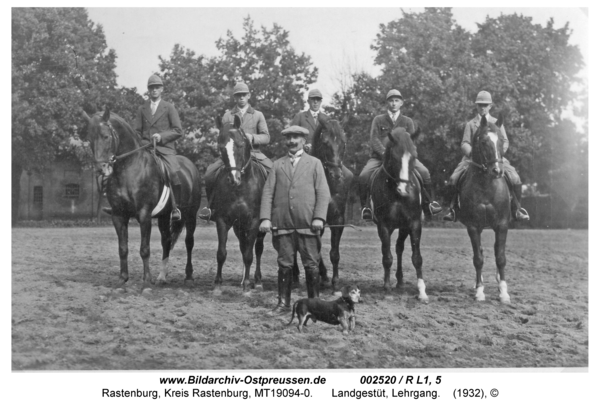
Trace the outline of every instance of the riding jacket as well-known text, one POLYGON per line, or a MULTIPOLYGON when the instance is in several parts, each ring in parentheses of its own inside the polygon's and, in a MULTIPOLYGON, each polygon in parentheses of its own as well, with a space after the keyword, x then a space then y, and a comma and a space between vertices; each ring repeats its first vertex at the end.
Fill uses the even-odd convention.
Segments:
POLYGON ((388 113, 377 116, 373 119, 370 136, 370 143, 372 151, 371 158, 373 158, 381 160, 385 151, 386 146, 389 140, 388 137, 388 133, 393 129, 397 127, 404 127, 411 135, 416 130, 412 119, 401 114, 400 113, 395 123, 392 120, 388 113))
MULTIPOLYGON (((316 129, 318 125, 318 121, 313 118, 312 113, 309 108, 309 110, 303 111, 296 114, 292 120, 290 126, 297 125, 306 129, 310 132, 306 137, 306 143, 312 145, 314 140, 314 134, 316 129)), ((320 111, 318 114, 318 119, 323 120, 328 120, 330 117, 320 111)))
MULTIPOLYGON (((463 160, 467 160, 471 153, 471 144, 473 135, 475 134, 480 125, 481 117, 479 114, 471 120, 466 123, 463 138, 461 144, 461 148, 464 155, 463 160)), ((504 124, 500 128, 500 133, 499 135, 503 142, 503 154, 505 154, 508 148, 509 142, 505 131, 504 124)), ((486 117, 487 121, 491 123, 496 123, 497 119, 488 114, 486 117)))
POLYGON ((168 155, 174 155, 176 154, 174 141, 181 137, 183 133, 180 120, 174 105, 161 99, 153 116, 151 109, 151 102, 148 98, 144 103, 137 111, 135 130, 142 139, 142 144, 152 143, 152 135, 156 133, 161 134, 161 141, 157 143, 157 150, 163 154, 168 155))
POLYGON ((263 113, 249 106, 248 107, 245 114, 242 117, 240 110, 237 105, 232 109, 226 111, 222 119, 223 124, 228 123, 233 124, 235 114, 241 119, 241 128, 251 140, 253 145, 265 145, 269 143, 270 137, 266 121, 263 113))

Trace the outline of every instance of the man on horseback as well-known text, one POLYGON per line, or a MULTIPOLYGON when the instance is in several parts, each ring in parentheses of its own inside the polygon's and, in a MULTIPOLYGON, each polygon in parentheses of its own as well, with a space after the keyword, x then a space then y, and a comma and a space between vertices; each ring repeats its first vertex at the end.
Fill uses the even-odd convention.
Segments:
MULTIPOLYGON (((234 87, 233 94, 236 104, 233 109, 226 111, 222 119, 223 124, 234 122, 234 116, 239 116, 241 123, 240 128, 246 135, 253 146, 265 145, 269 143, 270 137, 266 121, 263 113, 253 108, 248 102, 251 96, 248 86, 244 82, 239 82, 234 87)), ((214 212, 210 208, 210 202, 212 202, 212 195, 213 189, 218 173, 224 166, 222 159, 218 158, 215 162, 208 166, 204 177, 206 192, 209 204, 200 210, 199 218, 207 221, 214 216, 214 212)), ((268 158, 258 149, 253 149, 251 153, 252 159, 258 162, 265 168, 267 174, 273 166, 273 162, 268 158)))
POLYGON ((317 89, 311 89, 308 94, 308 101, 309 109, 305 111, 297 113, 293 119, 290 125, 303 127, 310 132, 306 138, 306 143, 304 147, 305 151, 312 154, 312 149, 314 134, 319 122, 319 118, 327 120, 330 117, 320 111, 322 96, 321 92, 317 89))
POLYGON ((321 161, 304 152, 308 130, 299 126, 291 126, 281 132, 287 138, 288 154, 276 161, 263 190, 260 214, 261 223, 259 228, 260 232, 270 232, 273 225, 273 245, 278 253, 278 302, 275 312, 290 312, 292 273, 296 252, 299 252, 305 269, 308 298, 319 297, 319 267, 321 242, 320 233, 324 226, 330 199, 330 193, 321 161))
MULTIPOLYGON (((486 116, 487 122, 494 123, 498 120, 491 116, 489 112, 492 105, 492 98, 490 93, 486 91, 480 91, 477 96, 475 103, 477 107, 478 115, 470 121, 466 123, 461 148, 464 155, 461 161, 451 176, 449 182, 453 190, 449 213, 444 216, 443 220, 457 222, 457 217, 456 212, 458 204, 458 199, 460 188, 460 179, 465 172, 470 166, 471 145, 473 136, 479 127, 482 117, 486 116)), ((518 221, 529 220, 529 216, 526 210, 521 207, 520 203, 522 191, 522 186, 520 178, 516 170, 504 156, 503 163, 504 175, 509 187, 512 191, 511 207, 514 218, 518 221)), ((506 153, 509 143, 503 124, 500 128, 499 136, 503 142, 503 153, 506 153)))
MULTIPOLYGON (((177 206, 177 202, 181 197, 180 167, 177 161, 174 142, 183 135, 182 129, 178 113, 173 105, 161 99, 163 88, 163 83, 159 75, 151 75, 147 83, 149 98, 137 111, 135 130, 142 140, 142 145, 156 141, 156 153, 160 155, 167 167, 168 175, 166 180, 170 185, 172 208, 171 219, 175 221, 181 220, 181 214, 177 206)), ((104 208, 105 213, 112 214, 112 209, 104 208)))
MULTIPOLYGON (((370 143, 372 151, 372 155, 359 176, 359 192, 362 208, 361 212, 363 220, 373 220, 372 210, 369 206, 369 184, 372 174, 382 165, 385 148, 388 142, 388 135, 394 128, 403 127, 411 134, 415 131, 414 123, 410 118, 400 114, 400 109, 403 104, 403 98, 398 90, 393 89, 388 92, 386 99, 388 110, 386 114, 382 114, 375 117, 372 123, 370 138, 370 143)), ((431 178, 428 170, 417 158, 415 161, 415 169, 420 176, 423 182, 423 192, 421 196, 422 204, 422 209, 425 216, 426 220, 431 220, 432 215, 441 212, 442 208, 436 201, 431 201, 433 194, 431 178)))

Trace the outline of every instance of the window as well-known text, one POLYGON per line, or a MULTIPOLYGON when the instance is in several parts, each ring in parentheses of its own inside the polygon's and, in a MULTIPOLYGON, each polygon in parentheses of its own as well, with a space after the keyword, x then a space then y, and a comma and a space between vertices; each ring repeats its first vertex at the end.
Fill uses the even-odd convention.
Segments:
POLYGON ((73 183, 65 185, 65 192, 64 197, 68 199, 78 199, 80 195, 80 189, 79 184, 76 184, 73 183))
POLYGON ((33 191, 33 203, 37 206, 41 206, 43 203, 43 187, 41 186, 34 186, 33 191))

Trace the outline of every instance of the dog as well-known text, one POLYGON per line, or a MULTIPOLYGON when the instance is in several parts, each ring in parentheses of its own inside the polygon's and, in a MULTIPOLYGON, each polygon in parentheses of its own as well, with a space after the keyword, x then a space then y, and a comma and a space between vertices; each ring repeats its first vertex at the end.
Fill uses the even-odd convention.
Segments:
POLYGON ((347 286, 342 289, 342 296, 336 300, 332 301, 326 301, 316 298, 307 298, 301 299, 295 302, 292 309, 292 317, 288 325, 292 324, 295 314, 299 319, 298 329, 302 333, 302 327, 306 325, 310 317, 316 324, 317 320, 334 325, 342 324, 343 334, 348 334, 349 330, 353 330, 355 326, 355 315, 354 304, 360 302, 360 289, 356 286, 347 286))

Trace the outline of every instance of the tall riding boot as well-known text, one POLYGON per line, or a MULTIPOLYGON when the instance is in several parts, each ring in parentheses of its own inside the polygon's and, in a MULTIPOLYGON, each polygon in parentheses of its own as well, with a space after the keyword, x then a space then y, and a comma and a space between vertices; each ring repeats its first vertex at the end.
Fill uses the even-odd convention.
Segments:
POLYGON ((320 281, 319 268, 314 269, 307 269, 305 272, 306 278, 307 294, 309 298, 319 298, 319 287, 320 281))
POLYGON ((172 185, 171 190, 171 201, 173 209, 172 208, 171 219, 173 221, 180 221, 181 219, 181 213, 177 206, 177 201, 181 201, 181 186, 182 185, 178 184, 176 185, 172 185))
POLYGON ((423 193, 421 194, 422 204, 422 209, 425 216, 425 221, 431 221, 433 215, 440 213, 442 211, 442 207, 433 199, 433 188, 431 183, 424 184, 423 185, 423 193))
POLYGON ((511 204, 511 208, 514 216, 517 221, 525 221, 530 220, 529 214, 527 212, 524 208, 522 208, 520 203, 522 195, 522 184, 518 184, 513 186, 513 194, 514 198, 511 204))
POLYGON ((459 191, 457 187, 456 186, 452 186, 452 197, 451 199, 449 211, 443 218, 444 221, 450 221, 455 222, 457 221, 457 217, 456 212, 458 209, 458 203, 459 191))
POLYGON ((291 280, 292 282, 291 273, 291 269, 285 269, 279 268, 278 273, 278 303, 272 313, 285 313, 289 312, 290 308, 291 296, 291 280))
POLYGON ((373 218, 372 212, 370 206, 369 186, 368 182, 363 184, 359 179, 359 196, 361 204, 361 216, 363 220, 371 221, 373 218))

